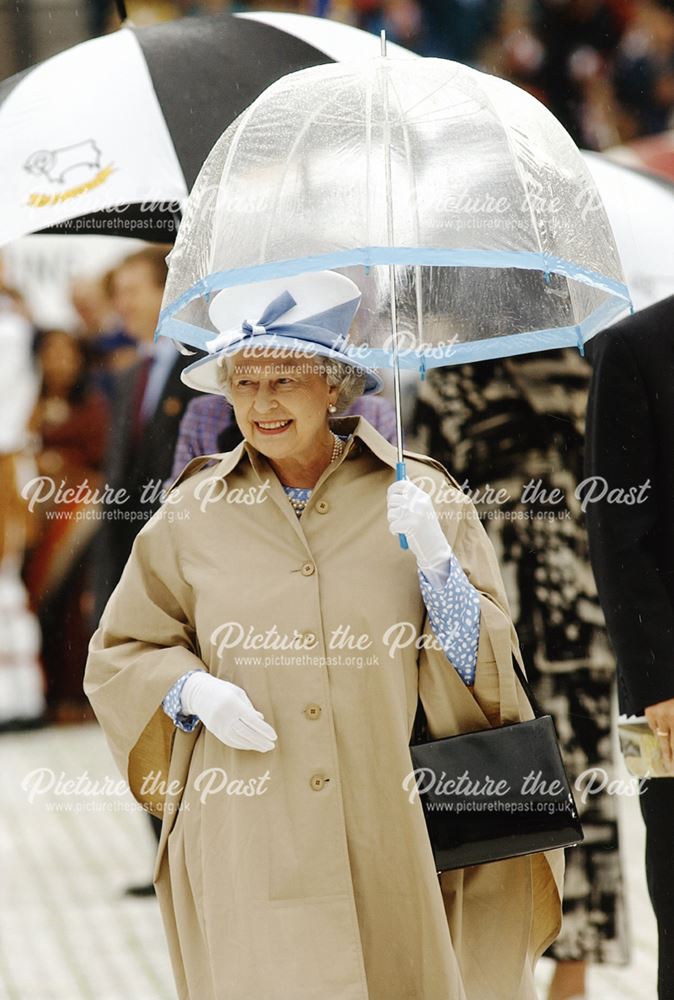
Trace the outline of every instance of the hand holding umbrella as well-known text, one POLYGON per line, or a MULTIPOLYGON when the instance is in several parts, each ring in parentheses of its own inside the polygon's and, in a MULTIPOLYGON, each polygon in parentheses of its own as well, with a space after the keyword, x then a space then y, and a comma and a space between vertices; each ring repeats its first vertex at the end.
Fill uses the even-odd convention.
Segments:
POLYGON ((391 533, 404 535, 417 561, 418 566, 432 585, 440 587, 446 582, 452 549, 445 537, 434 509, 431 496, 410 480, 399 480, 392 484, 387 491, 388 520, 391 533))

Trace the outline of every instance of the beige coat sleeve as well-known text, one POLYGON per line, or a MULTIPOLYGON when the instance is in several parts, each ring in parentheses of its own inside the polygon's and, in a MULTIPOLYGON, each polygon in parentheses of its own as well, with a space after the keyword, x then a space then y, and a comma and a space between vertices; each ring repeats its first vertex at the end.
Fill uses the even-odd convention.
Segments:
POLYGON ((128 783, 134 797, 151 811, 160 815, 165 793, 160 783, 167 778, 175 727, 162 708, 162 702, 171 686, 187 671, 206 668, 199 656, 192 623, 191 591, 182 577, 172 542, 171 526, 159 513, 139 533, 119 583, 112 595, 90 644, 84 679, 84 690, 102 727, 118 767, 128 783))

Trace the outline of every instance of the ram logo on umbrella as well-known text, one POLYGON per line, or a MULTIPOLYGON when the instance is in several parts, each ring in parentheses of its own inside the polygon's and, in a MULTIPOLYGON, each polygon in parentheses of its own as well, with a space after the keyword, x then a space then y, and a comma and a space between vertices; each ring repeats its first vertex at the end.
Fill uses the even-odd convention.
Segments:
POLYGON ((100 169, 101 152, 92 138, 64 148, 52 150, 40 150, 31 154, 24 165, 24 169, 34 175, 43 176, 52 183, 61 184, 66 184, 66 175, 74 170, 79 171, 85 170, 86 174, 84 179, 88 179, 100 169))

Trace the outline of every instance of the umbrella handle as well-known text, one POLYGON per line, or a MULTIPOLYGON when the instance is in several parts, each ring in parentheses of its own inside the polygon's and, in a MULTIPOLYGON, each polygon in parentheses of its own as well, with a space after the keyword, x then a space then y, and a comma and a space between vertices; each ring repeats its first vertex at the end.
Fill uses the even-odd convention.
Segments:
MULTIPOLYGON (((396 480, 399 481, 407 479, 406 474, 405 462, 396 462, 396 480)), ((401 549, 405 550, 410 549, 405 535, 401 533, 399 535, 399 541, 401 549)))

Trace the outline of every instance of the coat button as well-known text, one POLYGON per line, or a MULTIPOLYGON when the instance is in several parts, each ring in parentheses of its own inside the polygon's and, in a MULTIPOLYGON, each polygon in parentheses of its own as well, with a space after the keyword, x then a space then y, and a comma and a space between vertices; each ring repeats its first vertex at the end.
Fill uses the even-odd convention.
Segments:
POLYGON ((329 509, 329 503, 324 500, 319 500, 316 505, 315 508, 318 513, 323 514, 327 513, 329 509))
POLYGON ((306 563, 302 565, 301 571, 304 576, 310 576, 315 572, 315 568, 314 564, 310 562, 306 562, 306 563))
POLYGON ((311 788, 317 791, 322 789, 329 779, 320 774, 316 774, 311 777, 310 782, 311 788))
POLYGON ((305 717, 309 720, 315 720, 319 718, 321 714, 322 710, 318 704, 314 703, 310 703, 305 707, 304 711, 305 717))

